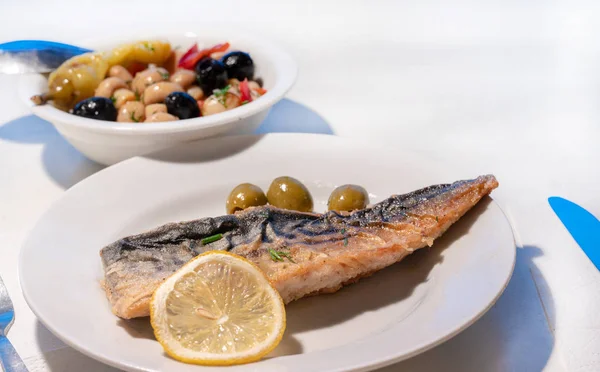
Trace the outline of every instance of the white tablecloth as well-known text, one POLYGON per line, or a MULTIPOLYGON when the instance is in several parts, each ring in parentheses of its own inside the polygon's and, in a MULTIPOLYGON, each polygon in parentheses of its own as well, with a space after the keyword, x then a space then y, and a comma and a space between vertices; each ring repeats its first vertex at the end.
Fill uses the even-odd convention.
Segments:
MULTIPOLYGON (((432 350, 382 371, 541 371, 600 371, 600 275, 549 208, 547 197, 557 195, 573 200, 600 217, 600 108, 600 4, 593 1, 412 1, 213 1, 154 2, 150 1, 64 1, 59 5, 46 1, 0 2, 0 41, 29 38, 50 39, 75 43, 82 39, 143 29, 159 32, 162 25, 222 22, 229 26, 267 36, 290 51, 300 64, 299 80, 284 102, 278 105, 261 131, 332 132, 340 136, 365 138, 378 143, 420 151, 479 173, 495 173, 502 186, 493 194, 505 210, 515 230, 518 247, 516 270, 506 292, 483 318, 455 338, 432 350), (277 120, 293 112, 296 120, 277 120)), ((15 93, 17 77, 0 75, 0 273, 15 303, 17 319, 9 337, 32 371, 109 371, 113 370, 65 346, 36 320, 22 297, 17 276, 17 255, 20 247, 39 215, 69 187, 102 168, 87 160, 63 140, 50 124, 33 117, 15 93)))

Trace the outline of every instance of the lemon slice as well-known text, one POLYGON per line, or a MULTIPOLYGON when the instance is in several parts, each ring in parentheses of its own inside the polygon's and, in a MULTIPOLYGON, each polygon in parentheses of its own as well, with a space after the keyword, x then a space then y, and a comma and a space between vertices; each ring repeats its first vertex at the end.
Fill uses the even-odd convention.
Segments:
POLYGON ((156 338, 171 357, 187 363, 210 365, 227 365, 245 363, 258 360, 276 347, 280 341, 286 326, 284 305, 282 299, 259 268, 244 258, 222 251, 209 251, 193 259, 165 281, 154 293, 150 306, 151 322, 156 338))

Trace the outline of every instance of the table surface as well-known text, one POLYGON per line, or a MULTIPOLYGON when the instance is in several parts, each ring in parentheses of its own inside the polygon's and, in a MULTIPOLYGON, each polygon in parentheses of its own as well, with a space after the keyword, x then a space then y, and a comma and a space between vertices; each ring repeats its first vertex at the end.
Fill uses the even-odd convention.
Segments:
MULTIPOLYGON (((382 145, 401 146, 464 166, 475 174, 494 173, 502 185, 493 195, 502 206, 514 228, 518 249, 515 272, 504 294, 490 311, 466 331, 438 347, 412 359, 381 369, 386 372, 447 370, 454 371, 600 371, 600 274, 578 247, 548 205, 547 198, 556 195, 570 199, 600 217, 600 145, 600 23, 600 3, 592 1, 440 1, 277 1, 217 2, 179 1, 177 7, 150 1, 63 1, 60 7, 44 0, 0 3, 0 41, 29 38, 50 39, 75 43, 85 38, 143 29, 158 30, 162 24, 193 28, 194 22, 218 21, 265 36, 287 48, 300 65, 299 80, 286 99, 273 110, 260 132, 291 131, 329 133, 345 137, 360 137, 382 145)), ((115 371, 65 346, 36 320, 24 301, 17 278, 17 256, 21 245, 40 214, 71 186, 103 168, 79 155, 48 123, 31 115, 15 93, 17 77, 0 75, 0 273, 15 303, 17 318, 9 336, 31 371, 115 371)))

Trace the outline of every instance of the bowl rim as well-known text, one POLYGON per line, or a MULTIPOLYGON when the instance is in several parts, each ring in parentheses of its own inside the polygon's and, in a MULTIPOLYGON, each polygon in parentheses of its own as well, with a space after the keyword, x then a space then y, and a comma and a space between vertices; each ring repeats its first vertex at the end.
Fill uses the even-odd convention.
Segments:
MULTIPOLYGON (((272 64, 275 71, 276 79, 268 92, 256 100, 232 110, 209 116, 168 122, 146 123, 127 123, 104 121, 80 117, 60 110, 50 104, 36 106, 31 102, 27 102, 34 114, 53 123, 57 122, 69 126, 100 133, 116 133, 125 135, 132 134, 138 135, 142 134, 173 133, 215 127, 242 120, 269 108, 282 99, 295 83, 298 71, 298 67, 291 55, 274 43, 263 38, 251 35, 246 32, 241 33, 230 30, 222 30, 216 31, 212 28, 194 32, 172 31, 158 34, 154 32, 142 34, 134 34, 125 38, 118 35, 84 41, 78 44, 89 47, 102 48, 106 46, 116 46, 129 41, 157 39, 168 39, 176 37, 194 38, 198 41, 217 37, 231 41, 234 46, 239 43, 246 43, 260 46, 261 52, 272 64)), ((26 86, 33 84, 32 80, 23 82, 26 86)), ((42 78, 41 74, 34 75, 42 78)))

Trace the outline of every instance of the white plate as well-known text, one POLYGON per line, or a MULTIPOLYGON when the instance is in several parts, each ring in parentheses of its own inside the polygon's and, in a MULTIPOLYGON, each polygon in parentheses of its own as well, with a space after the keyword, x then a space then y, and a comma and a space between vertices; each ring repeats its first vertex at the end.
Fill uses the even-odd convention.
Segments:
MULTIPOLYGON (((134 158, 100 172, 73 187, 40 219, 20 255, 20 280, 27 303, 43 324, 69 345, 94 358, 119 368, 135 371, 219 371, 224 368, 185 365, 168 358, 153 337, 147 318, 124 322, 113 315, 99 283, 103 276, 98 250, 116 239, 168 222, 223 214, 226 196, 237 183, 252 182, 266 188, 273 177, 289 174, 304 181, 315 198, 317 210, 324 210, 328 195, 335 186, 346 183, 362 184, 369 192, 374 203, 396 193, 402 193, 433 184, 475 177, 464 170, 434 163, 410 152, 382 149, 332 136, 284 134, 259 137, 245 136, 207 140, 164 151, 149 158, 134 158)), ((327 371, 368 370, 410 357, 450 338, 478 319, 497 299, 509 281, 515 259, 515 247, 511 229, 501 210, 490 198, 486 198, 453 227, 432 248, 419 251, 405 260, 335 294, 304 299, 288 305, 288 327, 282 343, 269 357, 257 363, 227 368, 234 371, 327 371)))

